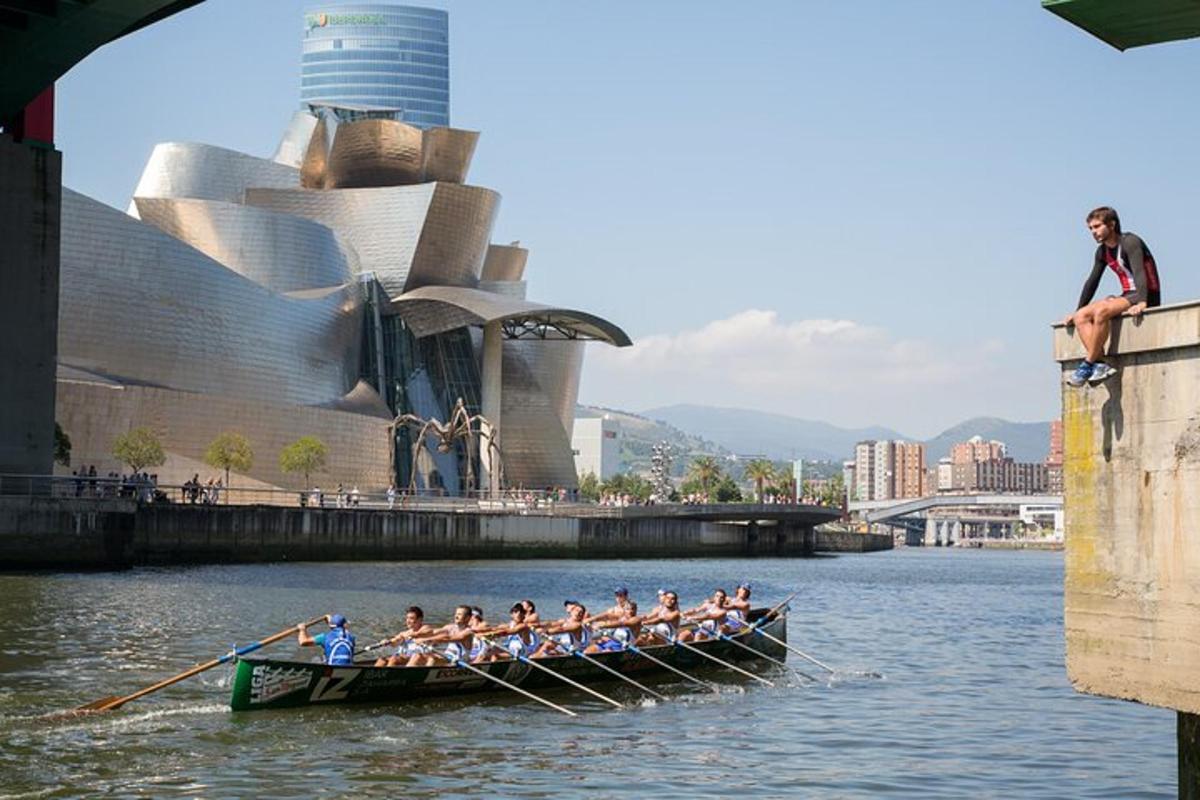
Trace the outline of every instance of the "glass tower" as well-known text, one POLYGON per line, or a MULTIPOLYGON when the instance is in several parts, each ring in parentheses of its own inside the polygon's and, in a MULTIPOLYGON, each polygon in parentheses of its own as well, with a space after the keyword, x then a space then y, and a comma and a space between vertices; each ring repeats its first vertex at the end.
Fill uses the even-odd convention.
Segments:
POLYGON ((363 112, 370 116, 386 116, 422 128, 449 125, 448 15, 447 11, 409 6, 368 3, 338 4, 315 7, 306 13, 302 52, 301 97, 304 106, 331 106, 363 112))

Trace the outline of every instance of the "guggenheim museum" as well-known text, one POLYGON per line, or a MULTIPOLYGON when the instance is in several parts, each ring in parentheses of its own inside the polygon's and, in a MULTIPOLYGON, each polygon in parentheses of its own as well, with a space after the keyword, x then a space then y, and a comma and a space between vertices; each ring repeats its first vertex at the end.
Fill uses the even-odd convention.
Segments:
POLYGON ((272 158, 260 158, 206 144, 168 142, 155 146, 125 213, 67 189, 63 192, 56 418, 73 443, 72 461, 120 471, 112 451, 114 437, 136 427, 150 427, 163 444, 167 462, 156 469, 162 484, 213 473, 203 460, 208 444, 226 430, 246 436, 256 457, 238 484, 295 489, 303 478, 280 472, 279 451, 302 436, 316 436, 329 448, 325 479, 374 491, 391 483, 462 491, 484 453, 433 447, 414 458, 414 428, 394 424, 400 416, 448 421, 458 404, 493 425, 508 487, 574 487, 577 481, 570 442, 585 340, 627 346, 630 340, 618 327, 589 313, 531 302, 526 296, 526 249, 489 240, 501 204, 498 192, 466 182, 479 133, 449 127, 445 12, 372 4, 334 7, 305 16, 301 110, 292 117, 272 158))

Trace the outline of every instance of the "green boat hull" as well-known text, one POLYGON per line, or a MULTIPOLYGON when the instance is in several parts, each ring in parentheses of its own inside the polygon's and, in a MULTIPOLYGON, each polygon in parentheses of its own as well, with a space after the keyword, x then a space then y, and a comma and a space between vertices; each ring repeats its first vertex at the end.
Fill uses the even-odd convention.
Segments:
MULTIPOLYGON (((425 667, 403 668, 374 667, 372 662, 359 662, 352 666, 329 666, 317 663, 248 657, 238 661, 232 689, 231 709, 241 711, 348 703, 405 703, 432 697, 510 690, 469 670, 456 667, 425 667)), ((754 662, 767 663, 763 656, 778 660, 786 659, 787 650, 762 635, 738 636, 745 648, 723 640, 707 640, 692 645, 719 659, 738 663, 743 667, 754 662)), ((522 662, 508 660, 476 665, 494 677, 527 690, 561 689, 566 683, 522 662)), ((588 661, 573 655, 539 659, 537 663, 583 685, 623 681, 588 661)), ((672 673, 647 658, 630 651, 589 654, 590 658, 637 680, 658 675, 674 677, 672 673)), ((721 666, 683 647, 664 645, 640 648, 656 659, 688 673, 720 671, 721 666)), ((775 618, 761 629, 779 640, 786 641, 786 617, 775 618)), ((751 613, 751 621, 761 616, 764 612, 751 613)))

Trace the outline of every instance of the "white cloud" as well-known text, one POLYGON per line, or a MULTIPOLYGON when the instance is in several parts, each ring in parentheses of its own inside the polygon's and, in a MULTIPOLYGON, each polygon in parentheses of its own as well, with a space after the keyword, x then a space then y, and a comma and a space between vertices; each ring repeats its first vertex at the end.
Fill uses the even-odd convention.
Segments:
MULTIPOLYGON (((587 356, 581 401, 635 410, 677 403, 744 407, 821 420, 843 426, 886 425, 912 435, 931 435, 972 415, 993 414, 1014 419, 1050 417, 1052 391, 1038 393, 1039 373, 1021 369, 1005 356, 1005 342, 993 336, 961 344, 899 337, 888 330, 848 320, 810 319, 785 321, 773 310, 749 309, 693 330, 642 337, 630 348, 591 347, 587 356), (1029 392, 1013 392, 1013 382, 1025 382, 1036 398, 1030 403, 1029 392)), ((1039 354, 1022 367, 1039 364, 1039 354)))

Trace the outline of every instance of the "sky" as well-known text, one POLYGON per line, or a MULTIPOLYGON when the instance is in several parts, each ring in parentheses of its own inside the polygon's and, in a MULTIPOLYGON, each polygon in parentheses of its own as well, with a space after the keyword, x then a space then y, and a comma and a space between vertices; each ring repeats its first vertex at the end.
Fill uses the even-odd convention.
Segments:
MULTIPOLYGON (((429 0, 451 14, 451 124, 483 132, 468 182, 496 189, 504 196, 493 241, 529 247, 529 299, 596 312, 623 327, 636 342, 630 349, 588 345, 580 402, 637 411, 681 402, 756 409, 853 427, 883 425, 922 439, 974 415, 1033 422, 1058 416, 1061 376, 1052 358, 1050 324, 1073 310, 1095 248, 1083 220, 1093 206, 1111 204, 1156 254, 1167 304, 1200 297, 1200 271, 1189 269, 1190 204, 1200 190, 1194 79, 1200 72, 1200 39, 1119 52, 1025 0, 758 0, 735 3, 710 0, 429 0)), ((302 12, 334 6, 288 0, 207 0, 202 5, 96 51, 58 83, 57 134, 66 186, 123 209, 155 142, 195 140, 269 157, 298 102, 302 12)), ((1107 275, 1101 293, 1119 292, 1107 275)))

